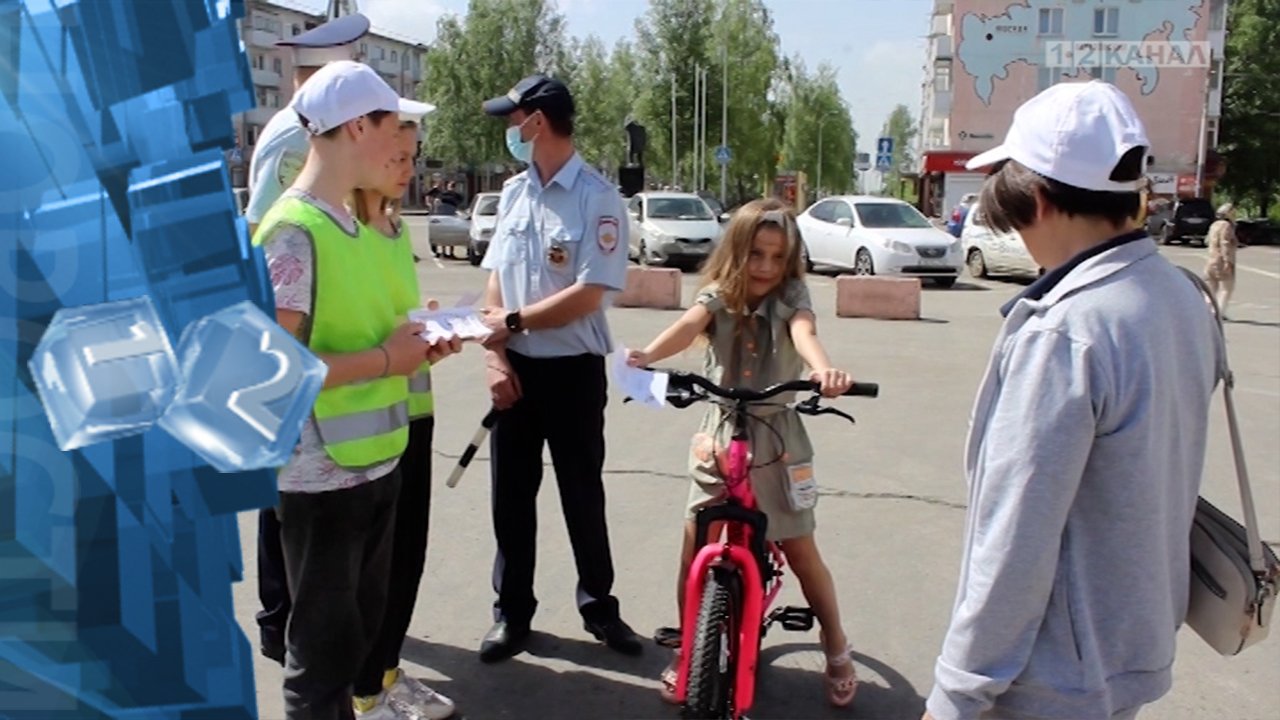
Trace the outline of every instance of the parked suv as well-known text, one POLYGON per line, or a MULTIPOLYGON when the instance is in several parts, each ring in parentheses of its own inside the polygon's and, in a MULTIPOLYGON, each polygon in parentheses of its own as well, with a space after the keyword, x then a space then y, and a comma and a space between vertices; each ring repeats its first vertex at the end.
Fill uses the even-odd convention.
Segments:
POLYGON ((1193 240, 1203 246, 1209 228, 1216 218, 1216 212, 1209 200, 1201 198, 1180 200, 1175 204, 1170 217, 1165 220, 1160 237, 1161 243, 1167 245, 1176 242, 1183 244, 1193 240))

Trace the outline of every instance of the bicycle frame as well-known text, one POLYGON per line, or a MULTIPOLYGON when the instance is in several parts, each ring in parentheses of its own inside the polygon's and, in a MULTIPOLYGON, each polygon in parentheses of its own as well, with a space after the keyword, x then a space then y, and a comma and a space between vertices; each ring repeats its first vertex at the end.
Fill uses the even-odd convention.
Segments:
MULTIPOLYGON (((764 614, 781 588, 781 572, 766 593, 764 572, 769 568, 768 559, 771 555, 781 565, 782 555, 775 544, 764 542, 767 518, 758 511, 750 483, 750 452, 746 429, 745 408, 741 402, 735 410, 735 429, 721 473, 728 493, 727 504, 700 509, 695 546, 697 550, 685 579, 685 599, 682 623, 682 648, 693 648, 700 602, 708 572, 714 566, 731 566, 741 574, 741 602, 739 636, 736 640, 735 675, 733 679, 735 717, 752 707, 764 614), (709 526, 724 522, 725 541, 706 542, 709 526), (766 556, 766 546, 771 549, 771 554, 766 556)), ((689 671, 688 653, 681 658, 675 696, 682 703, 686 702, 689 671)))
MULTIPOLYGON (((696 514, 695 553, 683 583, 684 603, 680 632, 680 647, 686 651, 680 655, 674 698, 688 709, 691 654, 694 650, 707 581, 714 568, 725 568, 736 576, 737 605, 730 609, 737 621, 736 636, 723 643, 720 651, 727 655, 734 672, 730 678, 731 718, 737 720, 753 705, 761 639, 769 626, 778 619, 787 630, 809 630, 814 622, 810 608, 783 608, 766 614, 780 591, 785 558, 778 543, 767 541, 768 517, 758 509, 750 483, 751 451, 747 423, 751 416, 747 406, 790 391, 806 391, 816 393, 808 400, 786 406, 806 415, 835 414, 852 422, 854 418, 837 410, 818 406, 818 382, 791 380, 760 390, 723 388, 702 377, 688 373, 672 372, 666 399, 680 409, 713 395, 731 402, 733 432, 726 454, 716 458, 717 468, 727 490, 725 503, 700 508, 696 514), (800 609, 809 614, 796 625, 788 626, 788 613, 800 609), (717 538, 708 542, 711 529, 715 529, 717 538), (695 385, 705 393, 694 393, 695 385)), ((843 395, 876 397, 880 390, 875 383, 853 383, 843 395)))

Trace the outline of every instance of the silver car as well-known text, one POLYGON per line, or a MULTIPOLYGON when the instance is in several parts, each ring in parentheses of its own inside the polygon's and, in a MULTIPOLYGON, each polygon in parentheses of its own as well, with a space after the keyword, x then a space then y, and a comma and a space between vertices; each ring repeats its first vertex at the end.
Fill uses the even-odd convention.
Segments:
POLYGON ((694 265, 702 263, 720 240, 723 230, 718 219, 704 200, 693 193, 675 192, 645 192, 634 195, 627 204, 630 226, 630 255, 645 265, 685 264, 694 265))

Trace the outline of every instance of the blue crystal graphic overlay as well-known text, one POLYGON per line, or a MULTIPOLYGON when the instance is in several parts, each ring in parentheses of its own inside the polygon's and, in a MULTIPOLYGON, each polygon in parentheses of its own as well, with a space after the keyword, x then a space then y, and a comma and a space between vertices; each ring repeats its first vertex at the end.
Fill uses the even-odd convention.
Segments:
POLYGON ((246 301, 197 321, 185 331, 180 345, 183 385, 159 425, 221 471, 280 467, 287 462, 324 381, 328 368, 305 347, 254 305, 246 301))
POLYGON ((173 399, 177 381, 177 359, 148 297, 95 305, 60 309, 55 315, 28 365, 60 448, 66 450, 147 431, 163 413, 173 399))
POLYGON ((0 317, 0 717, 5 720, 136 719, 231 720, 256 718, 250 645, 235 622, 230 587, 243 573, 235 513, 275 503, 274 471, 221 473, 159 428, 62 452, 42 406, 30 364, 59 310, 148 297, 165 335, 172 340, 198 319, 246 301, 270 314, 273 303, 261 253, 251 249, 220 157, 235 143, 231 116, 253 107, 249 70, 235 22, 244 16, 243 0, 0 0, 0 317))

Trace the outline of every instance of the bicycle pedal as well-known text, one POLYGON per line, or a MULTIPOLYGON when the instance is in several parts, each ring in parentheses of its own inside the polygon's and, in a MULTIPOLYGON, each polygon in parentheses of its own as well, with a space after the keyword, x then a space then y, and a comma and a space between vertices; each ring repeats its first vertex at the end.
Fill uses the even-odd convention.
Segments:
POLYGON ((661 627, 656 630, 652 638, 656 644, 662 647, 676 650, 680 648, 682 643, 682 633, 680 629, 669 627, 661 627))
POLYGON ((774 610, 770 615, 770 621, 779 623, 786 631, 801 632, 812 630, 815 622, 815 615, 809 607, 785 606, 774 610))

